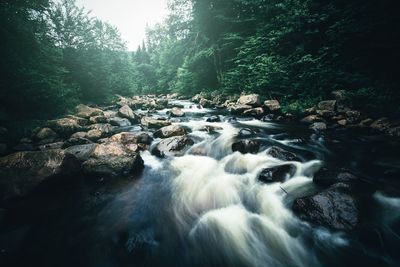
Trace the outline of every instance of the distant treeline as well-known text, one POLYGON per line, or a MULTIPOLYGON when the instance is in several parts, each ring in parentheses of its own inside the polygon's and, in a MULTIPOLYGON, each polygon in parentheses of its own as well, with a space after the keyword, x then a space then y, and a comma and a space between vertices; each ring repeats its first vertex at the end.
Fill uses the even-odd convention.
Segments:
POLYGON ((0 46, 1 77, 0 82, 0 121, 14 116, 51 116, 64 112, 77 103, 102 103, 112 98, 114 94, 128 95, 177 92, 184 95, 191 96, 198 92, 217 92, 231 95, 243 92, 254 92, 272 98, 276 98, 293 110, 300 109, 328 96, 331 91, 342 89, 347 90, 352 101, 367 112, 379 114, 399 115, 400 69, 397 65, 400 60, 400 19, 397 0, 168 0, 170 14, 163 22, 147 30, 147 38, 135 52, 128 52, 117 30, 110 25, 92 17, 86 10, 76 7, 74 0, 65 0, 55 3, 44 0, 3 0, 0 4, 1 39, 0 46))

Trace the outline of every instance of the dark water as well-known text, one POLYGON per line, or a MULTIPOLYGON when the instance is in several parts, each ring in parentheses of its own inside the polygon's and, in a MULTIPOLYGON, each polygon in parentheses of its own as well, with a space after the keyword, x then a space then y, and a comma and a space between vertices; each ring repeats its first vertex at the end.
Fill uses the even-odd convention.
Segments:
MULTIPOLYGON (((400 247, 399 143, 386 138, 336 131, 332 134, 316 135, 302 125, 266 123, 248 118, 233 119, 225 114, 221 114, 222 122, 206 123, 204 118, 219 111, 191 108, 191 103, 183 101, 188 116, 179 123, 192 130, 190 136, 196 143, 183 157, 159 159, 146 152, 141 153, 146 165, 143 173, 136 177, 97 181, 81 177, 69 177, 61 184, 44 186, 28 198, 9 204, 2 213, 5 218, 0 230, 1 266, 238 266, 400 266, 400 256, 397 252, 400 247), (312 183, 312 176, 323 164, 333 169, 346 168, 363 177, 379 188, 362 206, 362 225, 352 233, 335 232, 310 225, 297 219, 291 212, 291 203, 295 198, 319 191, 312 183), (297 169, 296 176, 281 184, 264 185, 256 181, 257 176, 263 168, 283 163, 267 156, 265 152, 273 144, 296 153, 303 162, 295 162, 297 169), (258 139, 262 145, 257 155, 232 153, 231 145, 234 140, 250 137, 258 139), (224 128, 211 134, 198 130, 205 125, 214 125, 224 128), (239 130, 243 128, 249 128, 257 132, 250 136, 239 136, 239 130)), ((157 114, 164 117, 166 110, 157 114)))

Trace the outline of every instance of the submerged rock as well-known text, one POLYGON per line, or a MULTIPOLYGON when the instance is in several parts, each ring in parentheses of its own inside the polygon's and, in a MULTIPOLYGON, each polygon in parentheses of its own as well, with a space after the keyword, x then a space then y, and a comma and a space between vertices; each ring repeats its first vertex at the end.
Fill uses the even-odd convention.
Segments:
POLYGON ((300 161, 300 159, 293 153, 276 146, 273 146, 269 148, 266 153, 271 156, 280 160, 285 161, 300 161))
POLYGON ((178 125, 170 125, 161 128, 155 132, 154 133, 154 137, 161 138, 169 138, 169 137, 185 135, 186 134, 186 130, 182 127, 178 125))
POLYGON ((221 120, 219 116, 217 115, 213 115, 211 116, 207 118, 206 117, 206 122, 221 122, 221 120))
POLYGON ((243 154, 248 153, 252 153, 254 154, 258 152, 260 147, 260 144, 258 140, 254 140, 246 139, 232 144, 232 150, 233 152, 237 151, 243 154))
POLYGON ((292 164, 283 164, 285 165, 281 165, 273 167, 263 169, 258 177, 258 180, 265 183, 284 182, 288 176, 292 176, 294 175, 296 171, 296 167, 292 164))
POLYGON ((187 150, 188 148, 194 144, 194 141, 187 136, 185 135, 183 136, 177 136, 164 139, 158 143, 152 152, 155 155, 160 157, 169 156, 180 156, 184 154, 187 150))
POLYGON ((56 178, 57 177, 72 174, 78 170, 76 158, 69 156, 60 149, 53 149, 55 150, 35 151, 29 151, 19 152, 0 158, 0 195, 1 200, 5 200, 17 197, 22 197, 32 192, 42 183, 56 178))
POLYGON ((336 230, 353 230, 357 225, 359 221, 359 211, 357 205, 357 200, 350 192, 349 186, 342 183, 338 183, 315 195, 296 199, 293 204, 293 211, 302 219, 324 227, 336 230))

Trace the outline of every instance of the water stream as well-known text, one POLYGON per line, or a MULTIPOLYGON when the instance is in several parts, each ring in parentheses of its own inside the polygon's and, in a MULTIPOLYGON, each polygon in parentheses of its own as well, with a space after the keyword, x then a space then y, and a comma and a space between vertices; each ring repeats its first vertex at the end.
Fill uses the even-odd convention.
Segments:
MULTIPOLYGON (((319 189, 312 182, 313 175, 324 164, 350 168, 374 175, 381 172, 370 164, 372 155, 368 152, 373 146, 383 146, 380 141, 349 137, 327 142, 326 137, 314 134, 303 125, 283 124, 264 122, 250 118, 236 118, 218 111, 201 108, 188 101, 176 101, 183 106, 187 116, 174 122, 192 130, 189 136, 196 142, 183 156, 163 159, 155 157, 148 151, 142 152, 145 168, 138 178, 99 182, 78 181, 32 198, 29 203, 23 202, 15 204, 12 224, 8 225, 10 235, 1 235, 0 244, 8 244, 1 259, 13 265, 24 266, 142 266, 150 267, 165 266, 244 266, 255 267, 272 266, 276 267, 347 266, 399 266, 400 258, 396 253, 400 246, 400 198, 396 194, 379 191, 373 194, 367 221, 378 226, 382 233, 383 244, 370 247, 358 240, 356 234, 332 231, 300 220, 291 212, 291 204, 296 198, 316 193, 319 189), (302 161, 291 161, 296 167, 296 173, 281 183, 263 184, 257 178, 263 168, 281 165, 285 162, 267 155, 266 151, 273 145, 279 146, 297 154, 302 161), (249 137, 258 139, 262 144, 258 154, 243 154, 232 151, 231 146, 234 141, 249 137), (204 118, 216 113, 220 115, 221 122, 206 122, 204 118), (213 134, 202 130, 207 124, 217 127, 213 134), (252 129, 244 135, 239 131, 244 128, 252 129)), ((389 145, 390 149, 385 150, 388 159, 396 158, 397 146, 389 145)), ((167 110, 160 110, 157 115, 165 117, 167 110)), ((399 166, 391 161, 392 170, 399 166)), ((381 155, 378 148, 375 155, 381 155)), ((153 145, 160 140, 155 138, 153 145)))

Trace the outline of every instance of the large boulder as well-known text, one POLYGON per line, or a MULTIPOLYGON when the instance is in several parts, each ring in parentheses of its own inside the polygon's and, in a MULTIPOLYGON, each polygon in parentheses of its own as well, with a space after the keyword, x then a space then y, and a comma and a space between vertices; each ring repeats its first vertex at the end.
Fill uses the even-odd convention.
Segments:
POLYGON ((19 152, 0 158, 0 195, 1 200, 5 200, 24 196, 34 191, 42 183, 56 178, 62 176, 70 175, 78 170, 76 158, 66 154, 62 149, 55 149, 54 150, 36 151, 29 151, 19 152))
POLYGON ((276 146, 273 146, 269 148, 266 153, 268 155, 283 161, 300 161, 300 159, 293 153, 276 146))
POLYGON ((258 180, 265 183, 283 182, 289 177, 294 175, 296 171, 296 167, 292 164, 285 164, 283 165, 282 165, 266 168, 262 170, 258 177, 258 180))
POLYGON ((155 147, 152 152, 155 155, 160 157, 169 156, 180 156, 184 154, 188 149, 188 148, 194 144, 193 140, 188 137, 189 136, 183 135, 185 136, 176 136, 165 139, 164 139, 158 143, 155 147))
POLYGON ((165 126, 171 125, 171 122, 166 120, 157 119, 152 117, 143 117, 141 120, 141 124, 148 127, 148 128, 157 129, 161 128, 165 126))
POLYGON ((140 121, 140 117, 134 113, 132 109, 127 105, 123 105, 118 111, 118 115, 123 118, 125 118, 129 120, 133 123, 136 123, 140 121))
POLYGON ((326 227, 335 230, 353 230, 357 225, 359 221, 358 199, 351 194, 350 186, 342 183, 338 183, 315 195, 296 199, 293 204, 293 211, 302 219, 318 225, 326 227))
POLYGON ((180 109, 181 108, 173 107, 169 112, 170 116, 173 117, 181 117, 185 116, 185 112, 180 109))
POLYGON ((139 171, 143 168, 144 164, 142 159, 138 153, 135 153, 137 147, 132 150, 130 146, 125 146, 122 144, 115 142, 111 142, 104 144, 97 144, 87 160, 83 162, 82 167, 84 173, 90 176, 105 177, 109 177, 121 175, 127 175, 135 173, 139 171))
POLYGON ((246 139, 245 140, 241 140, 232 144, 232 150, 233 152, 237 151, 243 154, 248 153, 252 153, 254 154, 258 152, 260 147, 260 144, 258 140, 254 140, 246 139))
POLYGON ((244 105, 248 105, 254 107, 260 106, 261 102, 260 96, 257 94, 251 94, 249 95, 242 95, 238 100, 237 104, 244 105))
POLYGON ((324 100, 326 101, 322 101, 318 103, 318 106, 317 104, 319 110, 325 110, 332 111, 332 112, 336 111, 336 100, 324 100))
POLYGON ((69 136, 74 133, 80 131, 84 130, 85 128, 79 124, 77 120, 73 118, 62 118, 60 119, 52 120, 48 122, 48 126, 58 134, 65 137, 65 136, 69 136))
POLYGON ((83 162, 89 159, 93 152, 97 146, 97 144, 93 143, 89 143, 91 144, 86 144, 71 146, 65 149, 65 154, 74 156, 77 160, 83 162))
POLYGON ((154 133, 154 137, 161 138, 167 138, 175 136, 181 136, 186 134, 187 133, 185 129, 183 127, 173 124, 175 125, 171 125, 167 126, 161 128, 155 132, 154 133))
POLYGON ((103 115, 103 111, 97 108, 93 108, 85 105, 79 104, 81 105, 76 106, 76 116, 89 119, 90 117, 95 116, 103 115))
POLYGON ((264 101, 264 106, 266 110, 270 113, 275 113, 279 112, 281 108, 280 103, 276 100, 268 100, 264 101))

